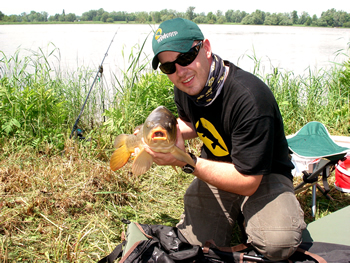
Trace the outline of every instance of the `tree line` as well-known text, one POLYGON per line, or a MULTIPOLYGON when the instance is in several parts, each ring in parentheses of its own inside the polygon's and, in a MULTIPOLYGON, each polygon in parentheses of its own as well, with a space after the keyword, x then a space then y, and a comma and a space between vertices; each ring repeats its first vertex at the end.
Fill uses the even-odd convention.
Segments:
POLYGON ((65 10, 60 14, 50 15, 46 12, 38 12, 32 11, 28 14, 25 12, 19 15, 5 15, 0 10, 0 21, 13 23, 14 22, 24 23, 31 22, 65 22, 88 21, 111 23, 121 21, 139 23, 160 23, 167 20, 179 17, 185 18, 193 21, 199 24, 203 23, 210 24, 214 24, 235 23, 247 25, 301 25, 310 26, 333 27, 350 27, 350 14, 344 11, 338 11, 333 8, 323 12, 319 18, 315 15, 311 16, 306 12, 301 12, 293 11, 289 13, 273 13, 257 10, 250 14, 244 11, 236 10, 229 10, 224 13, 219 10, 215 12, 204 13, 195 13, 195 7, 189 7, 185 12, 179 12, 169 9, 165 9, 160 11, 128 13, 123 11, 118 11, 108 12, 101 8, 97 10, 91 10, 83 13, 81 16, 77 16, 73 13, 65 14, 65 10))

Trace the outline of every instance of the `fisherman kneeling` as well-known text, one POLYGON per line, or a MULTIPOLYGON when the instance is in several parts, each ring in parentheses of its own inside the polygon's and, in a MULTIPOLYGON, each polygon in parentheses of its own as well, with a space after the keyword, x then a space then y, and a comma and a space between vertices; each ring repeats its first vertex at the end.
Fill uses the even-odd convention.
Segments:
POLYGON ((158 67, 174 84, 175 103, 179 114, 178 124, 179 128, 176 145, 181 149, 185 150, 184 141, 198 136, 203 142, 200 157, 191 156, 196 164, 195 168, 187 163, 177 159, 169 153, 158 153, 146 146, 145 149, 157 164, 179 166, 196 176, 186 192, 184 199, 184 212, 177 226, 186 239, 192 244, 201 245, 212 238, 218 246, 229 246, 232 236, 233 226, 239 215, 243 213, 249 243, 262 254, 272 260, 286 259, 293 253, 301 242, 302 231, 306 226, 303 217, 303 212, 294 194, 291 171, 293 167, 288 155, 288 147, 284 132, 283 121, 276 101, 269 87, 255 76, 239 68, 230 62, 213 53, 209 40, 205 38, 197 25, 189 20, 178 18, 163 22, 156 31, 152 41, 154 56, 152 63, 154 70, 158 67))

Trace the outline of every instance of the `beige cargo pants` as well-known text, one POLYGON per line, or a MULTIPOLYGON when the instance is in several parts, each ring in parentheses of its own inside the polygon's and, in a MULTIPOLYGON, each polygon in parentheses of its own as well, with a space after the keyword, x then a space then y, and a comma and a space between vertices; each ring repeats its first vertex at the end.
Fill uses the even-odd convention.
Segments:
POLYGON ((291 180, 282 175, 276 174, 270 174, 264 176, 260 185, 256 192, 250 197, 243 196, 223 191, 216 188, 196 178, 194 180, 188 188, 184 197, 184 212, 177 226, 186 239, 192 244, 197 245, 202 245, 208 240, 213 239, 218 246, 229 246, 232 237, 233 226, 241 210, 245 219, 246 233, 248 237, 248 242, 263 255, 272 260, 280 260, 288 258, 296 249, 301 242, 302 232, 306 225, 304 221, 304 214, 297 199, 294 194, 294 190, 291 180))

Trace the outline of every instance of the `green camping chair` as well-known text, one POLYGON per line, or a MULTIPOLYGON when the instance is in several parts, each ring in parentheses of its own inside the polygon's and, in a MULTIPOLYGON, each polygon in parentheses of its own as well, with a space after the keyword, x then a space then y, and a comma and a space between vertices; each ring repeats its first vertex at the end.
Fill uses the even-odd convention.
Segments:
POLYGON ((313 167, 312 171, 303 171, 303 182, 294 188, 296 194, 311 186, 312 186, 312 215, 314 218, 316 211, 316 189, 319 189, 327 198, 332 199, 328 194, 329 190, 329 186, 327 180, 330 174, 330 170, 339 160, 343 159, 349 149, 338 145, 332 140, 325 126, 319 122, 314 121, 308 123, 304 126, 295 134, 287 138, 288 146, 292 153, 301 158, 309 158, 320 159, 313 167), (323 181, 323 188, 317 183, 320 176, 323 181))

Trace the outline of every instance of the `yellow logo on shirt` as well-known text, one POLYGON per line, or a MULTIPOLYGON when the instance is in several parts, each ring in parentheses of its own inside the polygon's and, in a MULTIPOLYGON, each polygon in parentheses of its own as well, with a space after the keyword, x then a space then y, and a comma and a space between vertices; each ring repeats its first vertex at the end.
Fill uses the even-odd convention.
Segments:
POLYGON ((224 141, 220 135, 215 128, 214 125, 207 120, 203 118, 199 118, 201 119, 196 123, 196 127, 197 133, 198 135, 205 145, 214 155, 219 157, 228 155, 229 153, 227 147, 224 142, 224 141))

